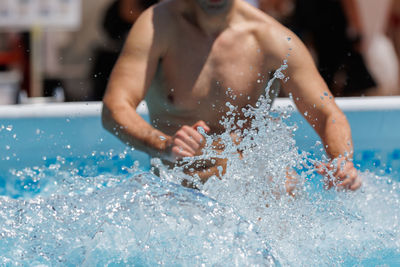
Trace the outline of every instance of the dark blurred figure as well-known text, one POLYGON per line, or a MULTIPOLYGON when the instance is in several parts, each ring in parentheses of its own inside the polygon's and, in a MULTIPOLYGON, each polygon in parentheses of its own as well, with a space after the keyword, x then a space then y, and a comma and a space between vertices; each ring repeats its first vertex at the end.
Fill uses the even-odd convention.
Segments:
MULTIPOLYGON (((394 0, 393 3, 391 10, 389 25, 389 29, 388 31, 393 41, 397 55, 397 56, 400 60, 400 0, 394 0)), ((398 85, 397 91, 397 95, 400 95, 400 82, 398 85)), ((398 72, 400 78, 400 71, 399 73, 398 72)))
POLYGON ((376 86, 375 82, 368 70, 361 54, 361 47, 362 35, 360 31, 359 19, 357 17, 357 11, 354 2, 343 0, 297 0, 292 21, 292 25, 289 25, 303 40, 307 45, 312 46, 317 60, 317 64, 320 72, 335 96, 351 96, 364 94, 366 90, 376 86))
POLYGON ((131 26, 145 9, 158 2, 158 0, 116 0, 107 8, 102 25, 107 37, 112 41, 96 49, 94 56, 94 64, 91 73, 91 79, 93 82, 93 88, 94 92, 93 96, 93 100, 102 100, 108 81, 109 76, 118 57, 131 26))
POLYGON ((26 90, 29 94, 30 82, 30 60, 29 49, 30 43, 29 34, 25 32, 21 33, 13 32, 4 32, 0 34, 0 71, 6 71, 14 69, 21 73, 22 77, 21 85, 21 89, 26 90))

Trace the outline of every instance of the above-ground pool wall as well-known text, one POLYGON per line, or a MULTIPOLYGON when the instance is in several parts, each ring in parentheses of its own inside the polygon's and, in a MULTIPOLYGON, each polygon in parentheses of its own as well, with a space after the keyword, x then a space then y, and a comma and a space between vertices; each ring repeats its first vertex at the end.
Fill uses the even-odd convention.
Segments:
MULTIPOLYGON (((147 169, 149 165, 149 159, 147 155, 138 151, 132 151, 124 145, 115 137, 102 128, 100 116, 101 110, 101 103, 67 103, 26 106, 0 106, 0 170, 5 170, 16 167, 29 166, 39 166, 45 164, 50 164, 59 158, 74 159, 81 157, 89 157, 94 154, 103 153, 104 159, 118 157, 125 154, 130 156, 126 159, 137 159, 147 169)), ((337 99, 338 104, 344 111, 351 125, 354 143, 356 161, 368 161, 377 166, 389 161, 400 168, 400 97, 392 98, 355 98, 337 99)), ((312 151, 317 154, 321 154, 320 147, 314 147, 318 137, 313 130, 299 113, 295 112, 291 116, 289 124, 295 122, 299 127, 295 134, 297 144, 301 150, 312 151)), ((290 99, 277 99, 274 107, 285 108, 291 104, 290 99)), ((147 110, 143 105, 139 110, 140 114, 148 119, 147 110)))
MULTIPOLYGON (((101 108, 101 103, 75 104, 51 104, 36 106, 16 106, 0 107, 0 171, 15 168, 49 165, 57 161, 76 161, 82 158, 82 163, 76 164, 99 164, 103 162, 91 162, 88 158, 105 160, 126 157, 127 165, 130 159, 138 160, 143 168, 149 169, 149 157, 144 153, 132 149, 126 146, 111 134, 103 129, 100 116, 101 108)), ((145 112, 140 112, 146 117, 145 112)))

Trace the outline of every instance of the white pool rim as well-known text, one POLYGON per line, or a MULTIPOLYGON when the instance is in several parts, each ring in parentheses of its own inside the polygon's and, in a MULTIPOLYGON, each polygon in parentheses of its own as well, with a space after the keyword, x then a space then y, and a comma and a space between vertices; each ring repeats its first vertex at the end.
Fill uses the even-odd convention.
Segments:
MULTIPOLYGON (((68 102, 66 103, 54 103, 38 104, 16 105, 0 105, 0 119, 15 118, 32 118, 55 117, 77 117, 100 116, 102 107, 102 102, 68 102)), ((390 97, 357 97, 335 98, 336 102, 343 111, 373 111, 396 110, 400 110, 400 96, 392 96, 390 97)), ((295 107, 292 101, 288 98, 278 98, 274 103, 274 107, 284 109, 290 106, 295 107)), ((144 115, 148 113, 146 104, 142 102, 137 109, 138 113, 144 115)))

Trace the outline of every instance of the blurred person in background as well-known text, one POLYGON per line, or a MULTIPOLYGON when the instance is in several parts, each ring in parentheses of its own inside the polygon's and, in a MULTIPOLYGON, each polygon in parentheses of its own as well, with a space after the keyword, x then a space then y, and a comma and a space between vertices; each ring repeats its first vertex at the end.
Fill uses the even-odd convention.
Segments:
MULTIPOLYGON (((388 25, 388 34, 393 42, 393 43, 397 56, 398 60, 400 57, 400 0, 393 0, 392 3, 388 25)), ((400 78, 399 81, 399 85, 396 94, 400 96, 400 78)), ((400 75, 400 68, 398 74, 400 75)))
POLYGON ((297 0, 295 4, 295 11, 293 16, 292 25, 287 25, 302 37, 303 41, 316 53, 314 55, 321 73, 335 95, 340 96, 381 95, 393 95, 398 93, 399 83, 399 69, 398 58, 393 43, 386 34, 392 0, 377 1, 373 0, 297 0))
POLYGON ((377 83, 377 88, 369 93, 375 95, 394 95, 398 93, 399 83, 399 68, 398 57, 392 40, 387 36, 388 24, 390 15, 390 11, 392 7, 392 0, 343 0, 346 2, 355 2, 359 15, 355 19, 359 20, 360 30, 362 37, 362 51, 369 70, 377 83))
POLYGON ((353 0, 297 0, 293 17, 293 23, 292 28, 314 52, 314 56, 318 66, 319 71, 326 82, 336 96, 349 96, 365 94, 369 89, 377 87, 375 81, 368 69, 361 51, 361 46, 363 38, 362 26, 358 17, 359 13, 356 4, 353 0))
POLYGON ((108 81, 109 76, 122 48, 128 33, 132 25, 145 9, 158 2, 158 0, 114 0, 106 10, 102 24, 104 31, 108 37, 109 41, 96 49, 94 57, 94 61, 90 75, 93 82, 93 100, 101 100, 104 94, 108 81))

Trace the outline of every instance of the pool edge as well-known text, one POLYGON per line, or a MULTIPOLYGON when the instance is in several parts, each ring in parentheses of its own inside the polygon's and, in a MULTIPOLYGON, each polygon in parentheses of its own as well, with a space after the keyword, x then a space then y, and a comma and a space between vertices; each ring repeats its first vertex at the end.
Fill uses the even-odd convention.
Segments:
MULTIPOLYGON (((50 117, 74 117, 97 116, 101 115, 102 102, 68 102, 64 103, 53 103, 39 104, 17 105, 6 105, 0 106, 0 119, 13 118, 27 118, 50 117)), ((336 102, 343 111, 390 110, 400 110, 400 96, 393 96, 389 97, 357 97, 335 98, 336 102)), ((288 98, 278 98, 274 103, 274 107, 280 109, 285 109, 291 106, 295 107, 292 100, 288 98)), ((142 101, 137 110, 139 114, 144 115, 148 113, 147 105, 142 101)))

